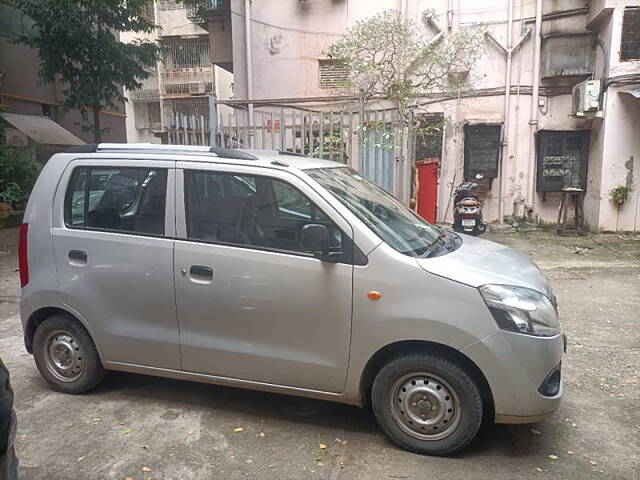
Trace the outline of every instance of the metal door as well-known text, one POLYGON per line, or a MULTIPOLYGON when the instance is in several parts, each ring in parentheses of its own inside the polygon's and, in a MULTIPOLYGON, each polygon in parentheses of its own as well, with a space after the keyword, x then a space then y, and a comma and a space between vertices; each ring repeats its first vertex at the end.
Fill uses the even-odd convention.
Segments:
POLYGON ((437 196, 438 174, 438 158, 422 160, 416 162, 418 177, 418 199, 417 210, 419 215, 431 223, 435 223, 437 215, 437 196))

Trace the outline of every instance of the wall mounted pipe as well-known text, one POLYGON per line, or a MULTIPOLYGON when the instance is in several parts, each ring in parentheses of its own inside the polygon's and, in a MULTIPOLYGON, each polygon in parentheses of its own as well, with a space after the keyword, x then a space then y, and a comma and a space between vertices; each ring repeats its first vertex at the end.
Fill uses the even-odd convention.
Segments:
POLYGON ((542 6, 543 0, 536 0, 535 32, 534 41, 533 78, 532 85, 533 87, 531 101, 531 115, 529 123, 531 132, 531 135, 529 144, 528 181, 526 208, 533 211, 535 200, 535 178, 534 178, 536 159, 536 150, 535 145, 539 119, 539 98, 541 45, 542 13, 542 6))
POLYGON ((251 33, 251 6, 252 0, 245 0, 244 4, 245 22, 245 46, 246 68, 247 98, 248 102, 248 126, 247 124, 248 133, 249 147, 253 149, 254 143, 254 112, 252 100, 253 100, 252 62, 251 33))

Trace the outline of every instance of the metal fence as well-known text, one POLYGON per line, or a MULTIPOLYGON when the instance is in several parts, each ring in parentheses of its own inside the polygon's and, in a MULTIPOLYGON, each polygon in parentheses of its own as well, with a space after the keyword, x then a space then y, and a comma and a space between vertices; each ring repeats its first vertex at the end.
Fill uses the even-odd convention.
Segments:
POLYGON ((355 168, 366 177, 405 202, 409 202, 414 138, 412 114, 405 118, 394 109, 370 110, 359 107, 330 110, 316 110, 287 106, 255 106, 253 114, 253 125, 249 124, 249 115, 246 105, 235 102, 215 101, 210 97, 207 109, 178 111, 165 104, 169 144, 214 145, 228 148, 282 150, 340 162, 355 168))

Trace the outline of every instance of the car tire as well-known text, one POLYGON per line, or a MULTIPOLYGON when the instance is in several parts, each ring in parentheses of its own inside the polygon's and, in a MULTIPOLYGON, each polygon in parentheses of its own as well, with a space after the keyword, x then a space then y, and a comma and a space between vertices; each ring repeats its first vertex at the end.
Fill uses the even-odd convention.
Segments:
POLYGON ((48 318, 39 325, 34 336, 33 349, 35 362, 41 375, 53 389, 64 393, 79 394, 90 390, 100 383, 104 377, 105 373, 95 345, 87 330, 75 319, 69 315, 63 314, 57 314, 48 318))
POLYGON ((377 420, 381 428, 393 442, 403 448, 416 453, 438 456, 450 455, 461 450, 475 438, 483 422, 483 404, 479 388, 471 376, 455 362, 440 356, 422 353, 415 353, 394 359, 381 368, 374 381, 372 389, 372 407, 377 420))

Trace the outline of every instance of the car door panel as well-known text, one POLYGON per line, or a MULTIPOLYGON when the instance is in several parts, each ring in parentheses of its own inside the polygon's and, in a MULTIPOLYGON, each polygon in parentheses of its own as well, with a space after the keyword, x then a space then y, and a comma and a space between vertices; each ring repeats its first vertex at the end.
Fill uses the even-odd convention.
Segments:
MULTIPOLYGON (((103 161, 76 161, 71 163, 62 180, 60 188, 56 195, 53 230, 53 244, 57 273, 59 294, 63 303, 72 311, 78 312, 91 327, 94 338, 103 356, 102 360, 173 369, 180 369, 178 328, 175 308, 173 258, 175 228, 173 194, 175 185, 174 162, 130 161, 125 166, 167 169, 166 203, 164 223, 165 237, 144 234, 106 231, 98 229, 70 228, 64 224, 63 211, 64 191, 73 168, 85 166, 113 167, 114 162, 103 161)), ((134 218, 131 214, 135 201, 128 210, 122 213, 122 224, 145 230, 152 220, 140 210, 134 218)), ((124 166, 121 160, 114 164, 119 167, 124 166)))
MULTIPOLYGON (((267 245, 224 245, 213 233, 210 241, 188 240, 181 203, 185 197, 181 191, 183 171, 177 169, 177 229, 179 238, 175 243, 176 287, 176 302, 179 318, 182 367, 186 371, 294 387, 334 392, 342 391, 346 377, 351 325, 351 297, 353 264, 323 262, 309 255, 281 252, 267 245), (201 276, 194 277, 191 271, 193 265, 208 267, 212 272, 211 281, 203 282, 201 276)), ((340 218, 340 228, 351 228, 340 218)), ((235 234, 236 241, 248 238, 235 234)), ((206 222, 206 214, 199 214, 206 222)), ((187 162, 186 167, 195 168, 187 162)))

